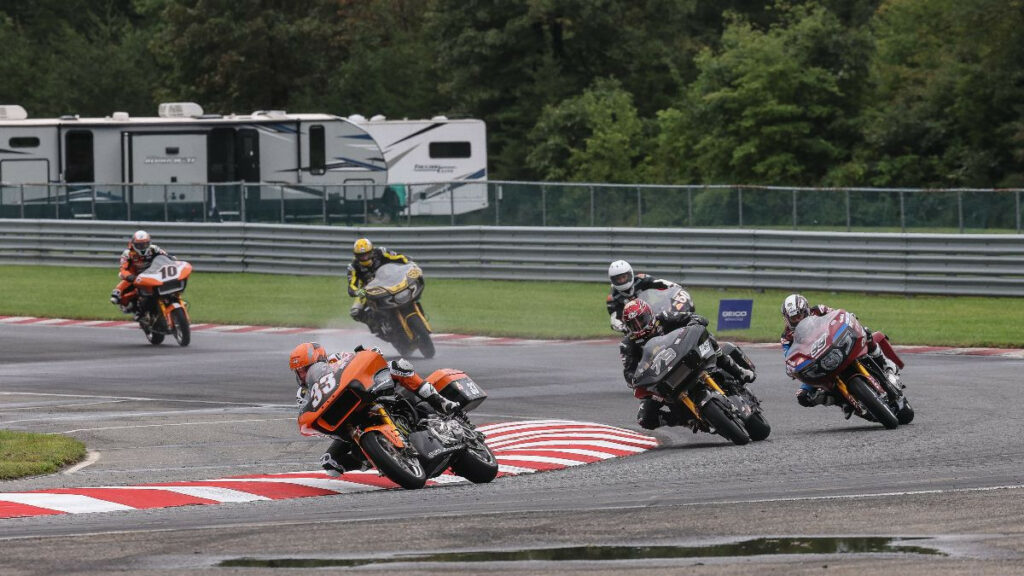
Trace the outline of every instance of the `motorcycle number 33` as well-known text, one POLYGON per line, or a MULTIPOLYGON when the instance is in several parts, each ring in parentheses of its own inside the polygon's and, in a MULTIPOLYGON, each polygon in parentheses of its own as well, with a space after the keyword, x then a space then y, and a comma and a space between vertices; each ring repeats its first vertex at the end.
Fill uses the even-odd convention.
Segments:
POLYGON ((337 382, 333 373, 329 373, 321 377, 311 388, 312 398, 311 408, 314 410, 318 408, 325 398, 330 396, 337 384, 337 382))

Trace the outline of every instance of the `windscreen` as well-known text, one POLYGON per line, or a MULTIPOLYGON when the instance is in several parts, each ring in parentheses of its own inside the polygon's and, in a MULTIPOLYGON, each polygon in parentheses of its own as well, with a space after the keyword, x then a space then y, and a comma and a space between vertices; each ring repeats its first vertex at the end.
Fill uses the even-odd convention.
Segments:
POLYGON ((149 267, 142 273, 147 274, 158 274, 161 268, 169 264, 173 264, 174 260, 167 256, 163 255, 157 255, 153 260, 149 267))
POLYGON ((672 285, 668 289, 662 290, 654 288, 641 291, 638 296, 650 305, 655 315, 665 311, 684 312, 689 312, 693 310, 692 300, 688 292, 677 285, 672 285))
POLYGON ((678 353, 673 347, 675 339, 681 336, 687 328, 683 327, 664 335, 652 338, 644 345, 643 354, 634 374, 637 385, 646 385, 657 381, 659 376, 667 372, 669 367, 673 365, 678 353))
POLYGON ((824 316, 810 316, 800 321, 793 333, 793 343, 789 350, 787 357, 800 353, 810 357, 814 356, 814 352, 820 352, 820 350, 812 351, 815 344, 821 337, 828 334, 829 324, 834 317, 840 312, 836 310, 824 316))
POLYGON ((384 264, 377 270, 372 281, 367 284, 366 289, 378 287, 389 288, 399 284, 405 279, 409 270, 415 266, 412 262, 404 264, 384 264))

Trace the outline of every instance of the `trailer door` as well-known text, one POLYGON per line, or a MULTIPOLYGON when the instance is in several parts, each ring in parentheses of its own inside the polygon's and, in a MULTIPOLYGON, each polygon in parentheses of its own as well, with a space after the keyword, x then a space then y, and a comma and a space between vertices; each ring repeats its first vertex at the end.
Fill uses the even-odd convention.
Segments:
POLYGON ((86 130, 71 130, 65 134, 65 152, 64 181, 68 183, 92 183, 94 179, 94 165, 93 132, 86 130))

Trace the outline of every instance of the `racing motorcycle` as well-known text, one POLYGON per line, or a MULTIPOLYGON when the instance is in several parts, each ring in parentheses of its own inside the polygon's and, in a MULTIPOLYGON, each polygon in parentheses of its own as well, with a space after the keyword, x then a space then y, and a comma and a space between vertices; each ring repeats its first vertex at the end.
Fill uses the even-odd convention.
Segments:
POLYGON ((425 358, 432 358, 435 354, 435 347, 431 337, 431 329, 419 301, 425 286, 422 271, 413 261, 405 264, 390 263, 382 265, 376 272, 374 278, 365 286, 367 323, 371 331, 378 337, 390 343, 403 357, 418 347, 425 358))
POLYGON ((165 255, 157 255, 146 269, 137 275, 133 283, 137 291, 137 300, 136 305, 140 314, 139 324, 150 344, 159 345, 164 341, 166 335, 173 335, 180 347, 188 346, 190 342, 190 319, 187 309, 187 303, 181 298, 192 270, 192 265, 185 261, 173 259, 165 255))
MULTIPOLYGON (((704 369, 725 395, 731 406, 731 411, 739 417, 750 440, 759 441, 769 437, 771 429, 760 406, 760 401, 749 389, 745 383, 720 370, 715 362, 718 357, 713 357, 704 369)), ((671 283, 668 289, 649 289, 639 292, 638 297, 648 302, 655 314, 670 312, 695 313, 695 308, 690 294, 677 284, 671 283)), ((721 353, 728 355, 741 367, 756 373, 756 368, 752 360, 737 346, 728 342, 721 342, 721 353)), ((708 342, 713 337, 704 329, 708 342)), ((735 439, 725 436, 731 440, 735 439)), ((747 442, 736 442, 742 444, 747 442)))
POLYGON ((448 469, 474 483, 490 482, 498 474, 498 464, 483 435, 474 428, 466 413, 482 403, 486 396, 482 389, 463 372, 449 369, 436 371, 427 378, 443 396, 459 404, 461 409, 450 415, 426 415, 415 407, 419 398, 402 393, 391 377, 386 360, 376 352, 365 350, 342 359, 310 386, 297 421, 302 435, 321 435, 350 438, 360 449, 362 458, 385 476, 403 488, 416 489, 423 487, 428 479, 439 475, 448 469))
MULTIPOLYGON (((849 405, 857 415, 867 420, 880 423, 888 429, 896 428, 900 424, 908 424, 914 419, 914 411, 904 392, 905 388, 898 371, 889 371, 867 353, 867 333, 854 315, 840 308, 820 317, 810 316, 801 320, 794 331, 792 344, 786 356, 787 373, 805 383, 824 390, 844 405, 849 405)), ((892 348, 886 336, 880 332, 873 332, 872 338, 883 354, 900 369, 905 365, 892 348)))
POLYGON ((644 389, 657 400, 665 404, 684 421, 690 420, 693 429, 718 434, 738 445, 747 444, 754 436, 762 440, 770 431, 758 405, 748 406, 749 411, 742 407, 742 398, 729 396, 712 374, 717 371, 717 352, 709 332, 700 323, 694 323, 663 335, 652 338, 644 345, 643 354, 630 387, 644 389), (751 425, 749 433, 744 418, 745 413, 751 425), (758 414, 756 419, 750 417, 758 414))

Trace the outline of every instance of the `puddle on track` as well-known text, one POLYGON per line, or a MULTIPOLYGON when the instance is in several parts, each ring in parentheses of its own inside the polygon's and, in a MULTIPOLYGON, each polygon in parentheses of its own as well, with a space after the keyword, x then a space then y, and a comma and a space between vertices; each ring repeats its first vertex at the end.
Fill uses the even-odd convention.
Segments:
POLYGON ((946 556, 938 550, 917 545, 930 538, 852 537, 805 537, 801 538, 760 538, 731 543, 699 546, 589 546, 511 550, 403 554, 399 555, 365 558, 337 559, 313 558, 240 558, 221 561, 218 565, 223 567, 306 568, 321 567, 354 567, 380 564, 429 562, 436 563, 507 562, 530 561, 598 561, 717 557, 735 557, 767 555, 899 553, 946 556))

